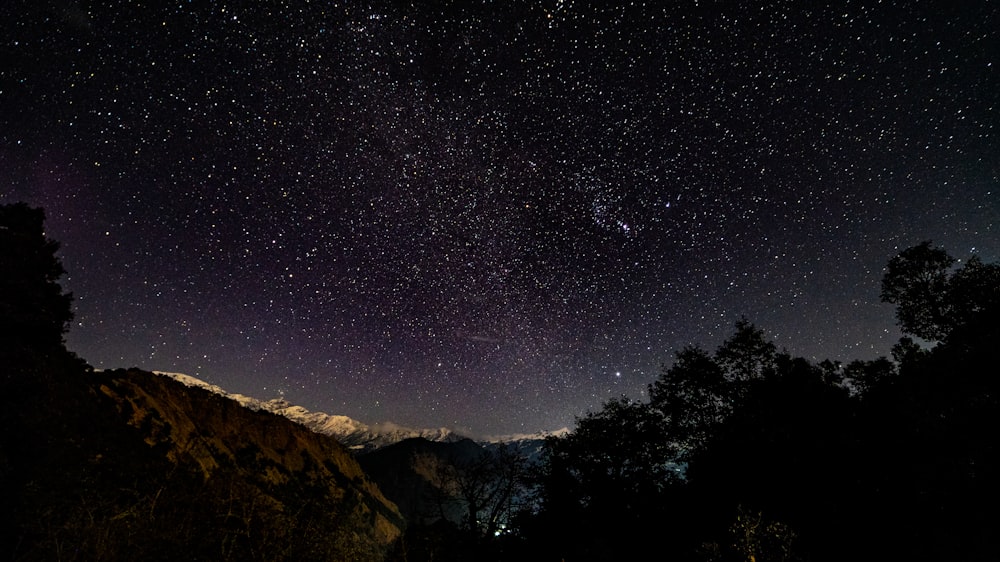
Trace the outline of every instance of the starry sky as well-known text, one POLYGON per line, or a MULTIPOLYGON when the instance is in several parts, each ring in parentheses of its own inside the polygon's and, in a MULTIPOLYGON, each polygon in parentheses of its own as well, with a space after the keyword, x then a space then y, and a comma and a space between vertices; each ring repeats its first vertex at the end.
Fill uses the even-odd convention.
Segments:
POLYGON ((744 315, 789 353, 813 359, 868 359, 887 354, 898 336, 891 307, 878 302, 883 265, 902 249, 929 238, 959 258, 1000 259, 1000 5, 988 2, 589 2, 559 0, 384 2, 272 0, 262 2, 9 0, 0 7, 0 202, 24 201, 46 209, 48 235, 58 240, 76 310, 67 345, 98 368, 131 367, 182 372, 260 399, 281 395, 308 408, 358 419, 495 434, 559 429, 613 396, 637 397, 684 344, 714 349, 744 315))

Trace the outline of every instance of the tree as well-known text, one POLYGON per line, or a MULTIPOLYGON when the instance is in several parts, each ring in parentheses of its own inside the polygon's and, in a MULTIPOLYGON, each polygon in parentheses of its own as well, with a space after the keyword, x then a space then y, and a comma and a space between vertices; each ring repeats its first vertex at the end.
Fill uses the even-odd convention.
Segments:
POLYGON ((674 478, 675 473, 670 462, 676 455, 674 444, 667 439, 662 417, 646 404, 621 398, 608 401, 600 411, 589 413, 577 421, 577 428, 567 436, 550 440, 547 444, 550 455, 558 458, 562 466, 567 467, 588 494, 582 499, 587 506, 596 507, 606 503, 619 504, 642 501, 657 493, 674 478))
POLYGON ((73 316, 71 308, 72 295, 64 293, 57 280, 66 272, 56 254, 60 244, 44 236, 44 213, 42 209, 32 208, 23 203, 0 206, 0 295, 0 336, 4 354, 45 353, 63 347, 63 337, 73 316))
POLYGON ((844 377, 850 381, 859 393, 863 394, 884 384, 895 376, 897 371, 895 365, 885 357, 880 357, 874 360, 855 360, 848 363, 844 370, 844 377))
POLYGON ((898 324, 904 332, 929 341, 946 341, 957 329, 964 332, 985 327, 1000 309, 1000 267, 996 264, 985 264, 974 255, 961 267, 956 270, 952 269, 957 260, 942 249, 933 247, 928 240, 903 251, 889 261, 882 283, 881 300, 895 305, 898 324))
POLYGON ((951 277, 948 285, 949 321, 952 339, 956 336, 969 339, 981 339, 991 333, 995 334, 997 329, 995 320, 1000 313, 1000 265, 995 263, 985 264, 976 256, 972 256, 951 277))
POLYGON ((747 384, 751 381, 761 379, 774 370, 776 351, 775 345, 764 337, 763 331, 755 326, 744 317, 735 324, 735 332, 717 350, 715 356, 717 362, 724 370, 727 380, 735 386, 738 395, 744 391, 747 384))
MULTIPOLYGON (((714 428, 706 444, 690 455, 687 476, 700 508, 711 514, 722 514, 741 505, 765 513, 795 530, 810 548, 839 548, 839 536, 850 523, 842 516, 850 502, 853 475, 844 473, 844 460, 855 458, 853 440, 853 401, 845 389, 827 382, 823 369, 806 360, 781 353, 774 358, 774 370, 765 377, 751 382, 726 419, 714 428)), ((758 544, 736 543, 744 561, 754 555, 760 560, 780 559, 788 554, 769 553, 758 544)), ((757 527, 761 517, 741 521, 740 539, 757 540, 763 537, 766 524, 757 527)), ((717 538, 725 522, 716 517, 707 519, 717 538)), ((776 528, 774 539, 789 536, 776 528)))
POLYGON ((946 251, 932 246, 930 241, 925 241, 920 244, 902 251, 888 263, 882 282, 881 297, 882 301, 896 305, 897 322, 903 331, 931 341, 939 341, 948 333, 947 308, 948 272, 955 261, 946 251))
POLYGON ((746 393, 750 384, 774 372, 776 353, 774 344, 766 340, 762 331, 744 318, 736 322, 734 334, 719 346, 713 357, 699 347, 690 346, 677 353, 675 362, 649 388, 651 406, 664 416, 670 437, 682 445, 685 450, 690 451, 702 445, 715 427, 731 413, 736 404, 746 393))
POLYGON ((459 502, 465 511, 463 526, 475 538, 490 538, 497 535, 510 520, 516 507, 515 502, 525 479, 526 460, 518 451, 506 446, 499 446, 492 450, 486 449, 472 459, 454 459, 450 462, 438 464, 435 472, 436 486, 445 495, 439 500, 459 502))
POLYGON ((676 353, 676 361, 649 387, 650 405, 663 415, 670 437, 689 450, 702 444, 713 426, 721 421, 732 408, 732 398, 722 369, 708 353, 696 346, 689 346, 676 353))
POLYGON ((739 505, 736 518, 729 530, 734 559, 752 562, 759 560, 785 561, 794 559, 793 544, 796 538, 796 533, 785 524, 781 522, 767 520, 761 512, 753 512, 739 505))
POLYGON ((910 337, 904 336, 892 347, 892 353, 893 359, 899 367, 900 370, 914 365, 927 356, 927 351, 918 344, 910 337))
POLYGON ((539 473, 539 508, 536 520, 543 524, 547 531, 537 534, 551 559, 614 560, 638 557, 651 533, 658 533, 663 542, 663 522, 671 505, 668 497, 679 480, 674 460, 677 456, 676 445, 667 439, 662 416, 647 404, 623 398, 609 400, 602 409, 578 419, 576 429, 568 435, 546 439, 546 460, 539 473))

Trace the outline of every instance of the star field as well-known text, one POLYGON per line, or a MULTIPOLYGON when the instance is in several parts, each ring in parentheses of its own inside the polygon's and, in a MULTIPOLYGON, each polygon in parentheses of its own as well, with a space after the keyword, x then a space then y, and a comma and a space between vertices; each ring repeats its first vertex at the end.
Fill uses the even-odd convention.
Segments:
POLYGON ((0 16, 0 202, 23 200, 47 210, 49 235, 59 240, 77 313, 67 345, 98 368, 139 367, 192 374, 232 391, 267 398, 280 394, 310 409, 413 426, 447 426, 487 434, 558 429, 612 396, 640 394, 681 346, 694 343, 713 349, 744 315, 790 352, 816 360, 885 356, 899 335, 890 307, 877 302, 883 265, 900 250, 929 238, 961 259, 976 251, 986 262, 1000 260, 1000 118, 1000 9, 989 3, 838 2, 805 7, 789 2, 635 2, 597 6, 571 0, 494 2, 331 2, 286 0, 251 6, 226 2, 7 2, 0 16))

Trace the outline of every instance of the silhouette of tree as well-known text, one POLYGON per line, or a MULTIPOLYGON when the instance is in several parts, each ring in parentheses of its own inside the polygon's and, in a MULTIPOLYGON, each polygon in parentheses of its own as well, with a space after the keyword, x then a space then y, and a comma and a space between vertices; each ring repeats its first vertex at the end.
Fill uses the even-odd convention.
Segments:
POLYGON ((989 346, 998 342, 998 331, 1000 325, 997 321, 1000 316, 1000 265, 995 263, 985 264, 977 256, 973 256, 950 277, 948 288, 950 331, 950 343, 956 344, 959 339, 978 345, 989 346))
POLYGON ((896 366, 884 356, 874 360, 866 361, 859 360, 851 361, 844 369, 844 377, 851 382, 857 392, 864 393, 892 379, 897 374, 896 366))
POLYGON ((739 320, 734 333, 713 354, 692 346, 679 351, 673 364, 649 387, 649 403, 613 400, 581 419, 568 437, 550 440, 540 488, 542 499, 532 535, 549 559, 610 560, 635 557, 652 542, 683 560, 840 560, 845 559, 992 560, 1000 544, 993 531, 1000 525, 1000 453, 994 428, 1000 425, 1000 377, 995 376, 1000 330, 1000 267, 972 258, 961 263, 927 242, 902 252, 889 262, 882 285, 882 300, 895 304, 897 319, 905 335, 892 349, 892 358, 814 363, 779 352, 747 319, 739 320), (670 471, 683 452, 685 479, 670 471))
POLYGON ((893 346, 892 351, 893 360, 899 365, 900 370, 914 364, 927 357, 927 351, 913 340, 911 337, 904 336, 893 346))
POLYGON ((820 370, 821 370, 824 381, 828 384, 836 386, 842 384, 844 380, 843 362, 826 359, 817 364, 820 370))
POLYGON ((442 501, 456 502, 461 505, 465 514, 463 528, 476 539, 495 537, 511 518, 516 507, 515 502, 525 477, 526 460, 518 451, 499 445, 496 449, 485 449, 471 459, 455 458, 449 462, 437 464, 434 474, 435 484, 443 493, 442 501))
POLYGON ((994 557, 999 544, 992 531, 1000 522, 994 506, 1000 501, 1000 451, 996 445, 995 427, 1000 423, 1000 381, 996 376, 996 353, 1000 338, 1000 268, 973 257, 955 270, 953 257, 926 242, 902 252, 892 260, 883 281, 883 300, 897 304, 897 318, 904 332, 937 343, 933 347, 925 348, 906 336, 891 350, 900 375, 863 396, 861 414, 866 432, 859 436, 868 469, 860 476, 869 496, 858 512, 863 527, 880 528, 874 539, 895 558, 915 560, 965 559, 986 560, 994 557))
POLYGON ((948 271, 956 261, 946 251, 932 246, 930 241, 925 241, 918 245, 907 249, 890 260, 882 282, 881 299, 885 302, 895 304, 898 323, 903 331, 931 341, 941 340, 948 333, 947 307, 948 271))
POLYGON ((745 394, 750 383, 763 378, 774 371, 776 352, 774 344, 766 339, 762 331, 744 318, 736 323, 734 333, 718 348, 713 357, 697 346, 688 346, 676 354, 676 361, 649 387, 650 405, 664 416, 671 439, 681 444, 687 453, 702 445, 715 426, 723 421, 732 411, 735 405, 745 394))
MULTIPOLYGON (((692 455, 688 470, 688 481, 700 503, 714 514, 729 513, 740 505, 764 512, 801 536, 806 546, 830 548, 845 541, 838 537, 851 523, 840 516, 851 495, 851 476, 843 472, 842 463, 853 456, 852 433, 852 401, 844 388, 827 383, 822 369, 803 359, 780 354, 775 357, 773 370, 767 377, 751 381, 744 396, 726 419, 714 429, 707 443, 692 455)), ((724 535, 728 521, 715 519, 715 530, 702 530, 717 537, 724 535)), ((738 549, 744 552, 744 560, 753 552, 759 552, 756 546, 745 544, 738 549)), ((776 559, 772 555, 757 559, 776 559)))
POLYGON ((628 553, 644 549, 650 533, 657 532, 665 509, 667 492, 679 481, 673 460, 677 454, 675 445, 668 440, 661 415, 644 403, 621 398, 608 401, 601 410, 589 413, 578 421, 576 429, 570 435, 546 440, 548 456, 542 475, 540 517, 550 528, 548 540, 554 558, 601 560, 615 560, 629 557, 628 553))
POLYGON ((736 322, 734 334, 724 342, 716 351, 715 358, 718 363, 724 370, 727 380, 732 384, 737 395, 742 394, 743 390, 750 381, 761 379, 773 371, 776 354, 776 348, 774 344, 766 339, 762 331, 746 319, 743 318, 736 322))
POLYGON ((952 269, 957 260, 942 249, 933 247, 928 240, 901 252, 889 262, 882 283, 881 297, 884 302, 895 304, 898 323, 904 332, 932 342, 944 341, 957 330, 963 331, 961 338, 977 337, 974 332, 984 328, 993 329, 990 324, 1000 308, 1000 265, 983 263, 977 256, 971 256, 960 269, 952 269))
POLYGON ((60 244, 44 236, 44 213, 42 209, 32 208, 23 203, 0 206, 0 293, 0 340, 5 354, 46 353, 63 347, 63 337, 73 316, 71 309, 72 295, 63 292, 58 280, 65 272, 56 254, 60 244))
POLYGON ((621 398, 608 401, 600 411, 590 413, 578 420, 576 430, 567 437, 550 440, 550 454, 561 459, 562 463, 588 493, 582 499, 586 506, 602 506, 606 504, 627 504, 641 500, 651 493, 656 493, 674 477, 675 473, 668 461, 675 456, 674 444, 667 440, 662 418, 646 404, 621 398))
POLYGON ((671 439, 675 440, 689 451, 703 443, 714 425, 720 422, 731 411, 732 397, 722 369, 708 353, 696 346, 689 346, 676 353, 675 362, 649 387, 650 405, 664 416, 666 427, 671 439))

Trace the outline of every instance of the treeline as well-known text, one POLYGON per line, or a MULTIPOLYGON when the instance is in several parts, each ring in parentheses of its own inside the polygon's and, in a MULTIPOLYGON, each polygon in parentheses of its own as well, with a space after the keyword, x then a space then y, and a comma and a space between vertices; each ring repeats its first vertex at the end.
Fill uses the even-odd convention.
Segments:
MULTIPOLYGON (((457 518, 411 517, 406 534, 389 550, 388 559, 408 561, 509 560, 591 561, 645 559, 691 561, 994 560, 1000 550, 998 428, 1000 420, 1000 266, 972 258, 960 264, 943 250, 923 242, 889 260, 881 289, 882 300, 894 305, 903 336, 888 357, 865 361, 814 363, 779 351, 751 321, 737 321, 733 334, 714 351, 692 346, 681 350, 650 387, 647 400, 615 399, 581 418, 570 435, 547 440, 542 462, 528 470, 519 455, 498 452, 435 466, 439 512, 457 500, 457 518)), ((235 475, 253 476, 257 456, 243 460, 214 487, 179 471, 129 426, 88 380, 96 380, 87 364, 65 349, 63 338, 71 318, 70 298, 57 283, 64 270, 55 255, 57 244, 44 236, 42 211, 22 205, 0 205, 0 500, 10 518, 0 529, 3 556, 20 560, 174 559, 188 555, 202 559, 381 559, 383 555, 349 549, 361 528, 349 528, 334 499, 315 494, 237 494, 235 475), (280 495, 285 503, 271 512, 258 499, 280 495)))
POLYGON ((903 336, 888 356, 870 360, 812 362, 778 350, 761 329, 744 319, 715 351, 693 346, 680 350, 648 390, 648 400, 614 399, 579 419, 569 436, 547 439, 542 462, 520 479, 518 501, 505 513, 506 533, 483 534, 484 523, 471 517, 460 525, 410 526, 408 548, 398 551, 397 560, 506 560, 603 561, 641 559, 691 561, 994 560, 1000 551, 997 430, 1000 425, 1000 266, 973 257, 961 263, 926 241, 889 260, 881 287, 882 300, 894 305, 903 336))
POLYGON ((520 519, 519 531, 532 551, 549 560, 611 560, 656 558, 674 560, 994 560, 1000 550, 997 442, 1000 417, 1000 266, 971 258, 957 268, 955 258, 926 242, 900 253, 888 263, 882 286, 881 299, 895 305, 903 336, 888 358, 865 361, 815 363, 778 351, 759 328, 742 319, 733 334, 713 352, 694 346, 683 349, 650 387, 648 401, 614 400, 581 418, 569 437, 548 440, 548 456, 536 479, 536 505, 520 519))

